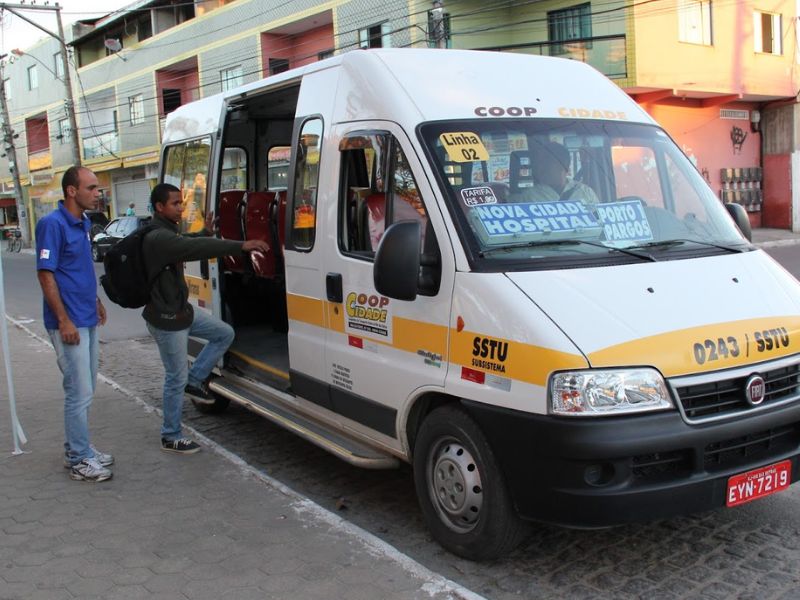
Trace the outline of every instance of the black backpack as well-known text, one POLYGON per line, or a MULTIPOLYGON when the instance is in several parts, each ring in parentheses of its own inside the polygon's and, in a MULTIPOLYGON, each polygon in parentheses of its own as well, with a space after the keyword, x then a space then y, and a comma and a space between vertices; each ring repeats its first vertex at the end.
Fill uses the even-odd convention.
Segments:
POLYGON ((129 234, 108 250, 104 257, 104 266, 105 274, 100 278, 100 282, 108 297, 111 301, 125 308, 138 308, 148 304, 150 297, 150 291, 154 281, 148 280, 143 257, 143 243, 145 235, 157 227, 153 224, 149 224, 129 234))

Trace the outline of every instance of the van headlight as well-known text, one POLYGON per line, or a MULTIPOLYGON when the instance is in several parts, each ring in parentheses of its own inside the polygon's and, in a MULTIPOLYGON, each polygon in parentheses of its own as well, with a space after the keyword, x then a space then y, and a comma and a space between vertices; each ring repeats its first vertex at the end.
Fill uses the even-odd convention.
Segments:
POLYGON ((624 370, 594 370, 563 372, 552 375, 550 381, 551 414, 567 416, 600 416, 670 409, 675 407, 663 378, 655 369, 643 368, 624 370))

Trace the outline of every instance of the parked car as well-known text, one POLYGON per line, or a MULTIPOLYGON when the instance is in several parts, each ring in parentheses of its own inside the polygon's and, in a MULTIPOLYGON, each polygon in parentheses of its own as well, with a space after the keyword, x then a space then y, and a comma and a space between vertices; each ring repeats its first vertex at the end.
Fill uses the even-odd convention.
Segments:
POLYGON ((152 217, 148 215, 142 216, 127 216, 119 217, 113 220, 99 233, 92 238, 92 244, 91 249, 92 257, 95 262, 101 262, 106 253, 109 249, 123 238, 137 229, 147 224, 152 217))
POLYGON ((90 231, 91 240, 109 224, 109 220, 105 212, 100 210, 88 210, 83 213, 90 219, 92 225, 90 231))

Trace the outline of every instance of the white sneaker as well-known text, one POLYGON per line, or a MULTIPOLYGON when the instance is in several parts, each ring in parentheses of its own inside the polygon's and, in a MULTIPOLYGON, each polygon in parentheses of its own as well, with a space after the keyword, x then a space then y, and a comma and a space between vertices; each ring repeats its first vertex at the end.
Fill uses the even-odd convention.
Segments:
POLYGON ((79 463, 71 467, 70 472, 71 479, 79 481, 101 482, 112 478, 113 474, 110 470, 104 467, 95 458, 84 459, 79 463))
MULTIPOLYGON (((94 458, 98 461, 100 465, 104 467, 108 467, 114 464, 115 460, 113 455, 101 452, 92 444, 90 446, 94 453, 94 458)), ((68 469, 72 467, 68 457, 65 452, 64 461, 64 468, 68 469)))

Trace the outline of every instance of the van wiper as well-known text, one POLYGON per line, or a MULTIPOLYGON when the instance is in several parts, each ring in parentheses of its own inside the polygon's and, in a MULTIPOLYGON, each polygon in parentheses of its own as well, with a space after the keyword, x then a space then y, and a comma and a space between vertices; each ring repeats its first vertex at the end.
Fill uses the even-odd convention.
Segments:
POLYGON ((571 245, 587 245, 601 248, 611 253, 622 253, 646 260, 656 262, 656 258, 649 254, 645 253, 636 252, 626 248, 609 247, 601 243, 584 240, 570 239, 561 239, 559 240, 533 240, 526 242, 511 244, 492 248, 479 252, 478 256, 482 258, 500 251, 506 251, 521 248, 526 248, 548 246, 571 245))
POLYGON ((677 238, 675 239, 649 242, 644 244, 626 247, 626 249, 632 249, 651 248, 675 246, 687 243, 692 243, 705 246, 718 248, 729 252, 740 253, 748 251, 748 248, 740 248, 693 239, 681 239, 677 238))

